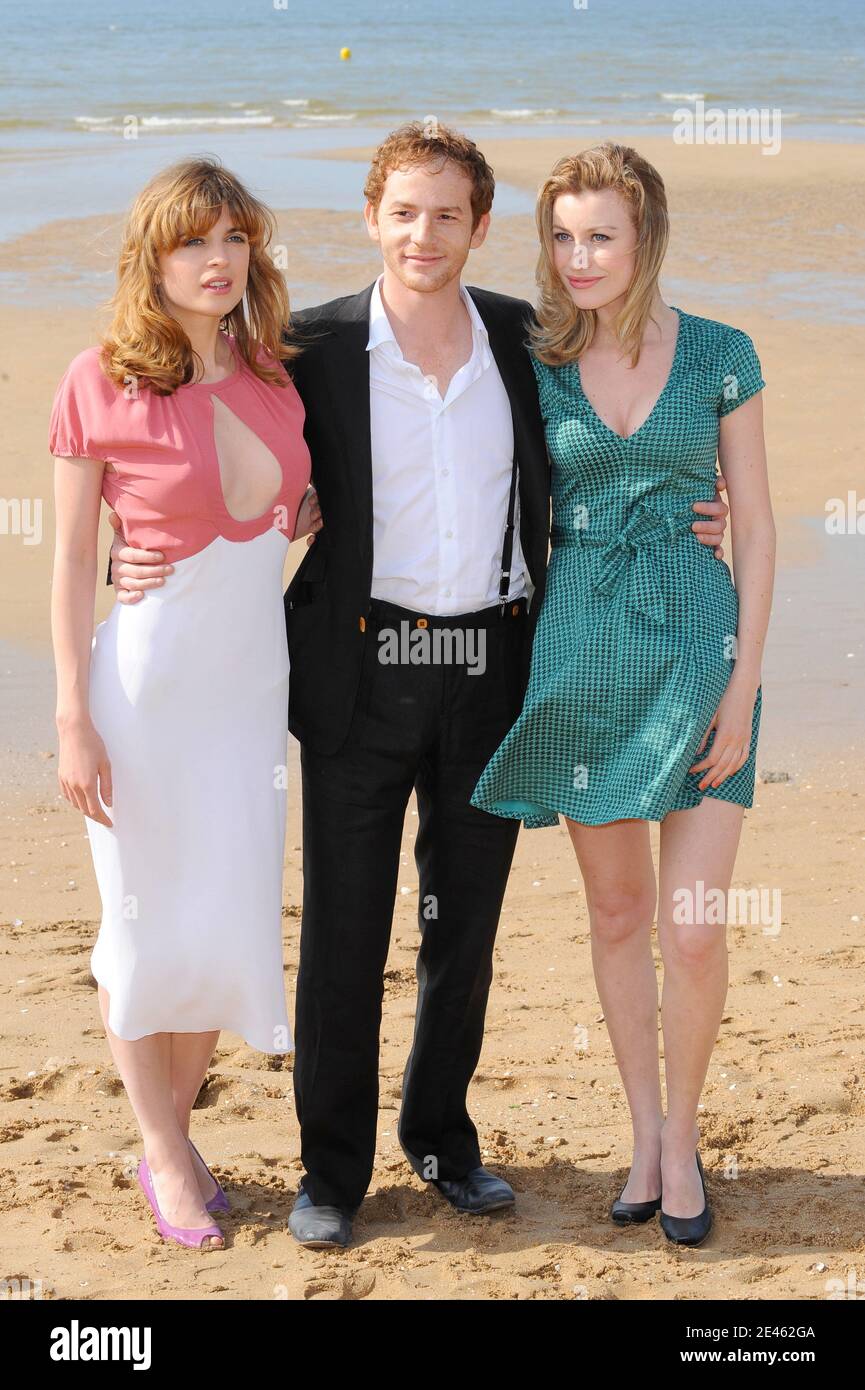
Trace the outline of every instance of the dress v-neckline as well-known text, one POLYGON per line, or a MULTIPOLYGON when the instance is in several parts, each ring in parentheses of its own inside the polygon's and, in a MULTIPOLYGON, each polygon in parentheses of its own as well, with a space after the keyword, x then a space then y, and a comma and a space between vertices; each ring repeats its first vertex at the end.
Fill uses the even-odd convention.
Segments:
POLYGON ((579 362, 575 359, 572 365, 575 369, 577 384, 582 397, 595 419, 610 435, 621 443, 628 443, 646 428, 657 412, 673 380, 679 358, 682 342, 684 313, 677 306, 669 305, 678 315, 678 325, 673 357, 667 378, 651 410, 642 423, 627 436, 622 436, 616 431, 600 416, 583 388, 579 362))

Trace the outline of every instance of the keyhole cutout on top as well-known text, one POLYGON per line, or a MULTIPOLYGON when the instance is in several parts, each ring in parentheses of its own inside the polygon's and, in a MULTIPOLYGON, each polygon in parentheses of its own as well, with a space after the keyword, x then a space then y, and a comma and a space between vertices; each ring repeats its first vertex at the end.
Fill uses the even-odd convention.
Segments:
POLYGON ((230 516, 239 522, 260 519, 276 501, 281 491, 283 480, 281 467, 274 454, 263 442, 217 395, 211 397, 214 415, 214 441, 217 457, 224 505, 230 516))

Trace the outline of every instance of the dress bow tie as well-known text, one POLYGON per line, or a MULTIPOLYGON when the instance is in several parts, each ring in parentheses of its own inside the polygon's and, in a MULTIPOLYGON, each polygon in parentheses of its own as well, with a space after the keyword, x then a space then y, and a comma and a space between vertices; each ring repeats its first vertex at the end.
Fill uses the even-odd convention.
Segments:
POLYGON ((692 510, 670 513, 656 513, 641 503, 634 511, 623 529, 616 535, 594 533, 587 530, 577 531, 583 544, 599 547, 599 570, 594 581, 595 591, 612 596, 626 585, 624 592, 631 606, 656 623, 663 624, 666 618, 665 605, 652 555, 660 546, 673 544, 680 535, 690 530, 694 518, 692 510))

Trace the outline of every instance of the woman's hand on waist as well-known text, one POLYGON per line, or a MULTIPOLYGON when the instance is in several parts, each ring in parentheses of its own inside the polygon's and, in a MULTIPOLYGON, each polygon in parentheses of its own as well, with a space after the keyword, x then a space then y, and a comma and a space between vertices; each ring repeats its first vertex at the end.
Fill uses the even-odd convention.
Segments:
POLYGON ((323 524, 317 491, 314 486, 310 485, 300 504, 296 521, 295 530, 292 539, 296 540, 304 536, 308 536, 307 545, 314 543, 316 533, 322 529, 323 524))

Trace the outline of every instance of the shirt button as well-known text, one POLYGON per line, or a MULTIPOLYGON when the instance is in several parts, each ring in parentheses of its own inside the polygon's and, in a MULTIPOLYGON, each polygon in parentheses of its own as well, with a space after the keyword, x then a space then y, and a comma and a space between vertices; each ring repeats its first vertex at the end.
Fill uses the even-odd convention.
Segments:
POLYGON ((440 471, 442 472, 442 476, 446 476, 450 473, 448 468, 444 468, 440 471))
POLYGON ((447 530, 445 533, 446 538, 452 538, 453 534, 451 530, 447 530))

